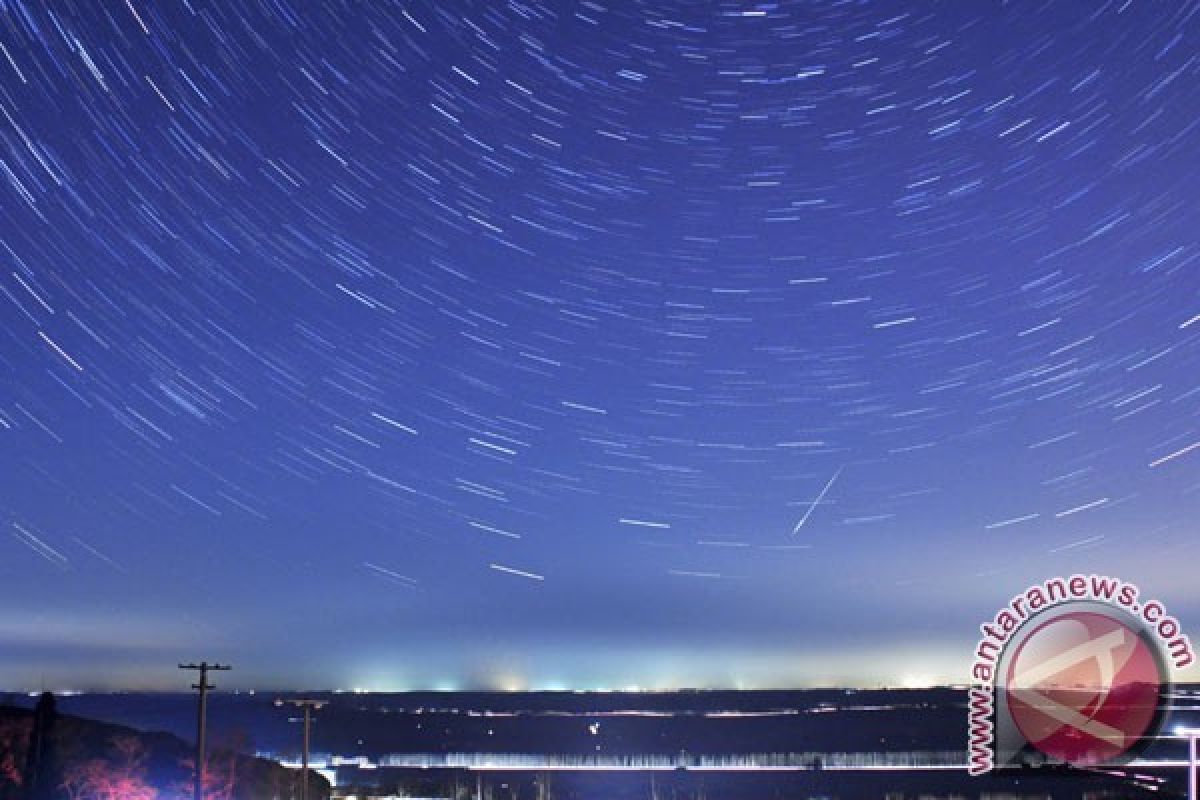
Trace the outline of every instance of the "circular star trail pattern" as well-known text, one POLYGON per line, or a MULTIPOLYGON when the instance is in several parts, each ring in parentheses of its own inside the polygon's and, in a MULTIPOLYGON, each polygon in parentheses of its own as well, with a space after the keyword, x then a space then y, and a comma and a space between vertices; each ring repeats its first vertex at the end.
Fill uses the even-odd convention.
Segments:
POLYGON ((243 664, 238 681, 338 685, 748 685, 959 678, 976 622, 1001 598, 1050 572, 1101 571, 1140 581, 1187 610, 1200 460, 1200 289, 1197 232, 1200 83, 1196 3, 849 3, 541 2, 8 2, 0 18, 0 411, 1 633, 14 680, 74 679, 88 660, 118 684, 160 681, 158 667, 204 647, 243 664))

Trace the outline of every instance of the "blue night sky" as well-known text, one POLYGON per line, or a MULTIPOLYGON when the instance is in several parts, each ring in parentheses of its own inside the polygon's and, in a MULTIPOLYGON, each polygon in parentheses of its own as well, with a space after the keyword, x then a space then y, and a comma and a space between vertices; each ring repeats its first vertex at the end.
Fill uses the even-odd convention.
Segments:
POLYGON ((1160 598, 1197 633, 1200 487, 1200 5, 1191 2, 839 3, 209 0, 2 2, 0 27, 0 684, 182 688, 176 661, 215 657, 235 664, 222 686, 413 688, 759 686, 924 683, 965 679, 978 624, 1027 584, 1074 570, 1120 575, 1160 598))

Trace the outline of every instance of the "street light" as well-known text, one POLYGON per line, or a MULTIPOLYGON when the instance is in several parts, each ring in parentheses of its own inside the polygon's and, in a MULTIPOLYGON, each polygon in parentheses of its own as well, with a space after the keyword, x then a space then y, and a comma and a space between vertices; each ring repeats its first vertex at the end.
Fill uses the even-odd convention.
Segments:
POLYGON ((275 699, 274 704, 278 707, 289 705, 303 709, 303 738, 302 761, 301 790, 301 800, 308 800, 308 782, 311 712, 328 704, 327 702, 304 698, 296 699, 275 699))
POLYGON ((1188 775, 1188 800, 1198 800, 1197 787, 1197 742, 1200 737, 1200 728, 1194 728, 1182 726, 1178 726, 1174 728, 1175 735, 1186 737, 1189 742, 1188 775))

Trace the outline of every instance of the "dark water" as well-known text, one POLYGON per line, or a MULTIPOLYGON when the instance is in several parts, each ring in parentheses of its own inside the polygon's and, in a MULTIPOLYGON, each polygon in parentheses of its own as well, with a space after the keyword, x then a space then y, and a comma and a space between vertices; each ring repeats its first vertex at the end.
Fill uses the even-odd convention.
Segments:
MULTIPOLYGON (((330 764, 334 757, 365 760, 373 769, 338 768, 338 780, 430 797, 513 799, 688 798, 834 798, 998 797, 1103 798, 1170 796, 1183 787, 1184 770, 1174 767, 1112 774, 1021 771, 971 779, 961 770, 917 769, 920 765, 962 763, 966 739, 964 692, 952 689, 898 690, 713 691, 656 693, 482 692, 375 694, 309 693, 327 702, 313 727, 312 747, 315 763, 330 764), (627 771, 544 769, 549 766, 665 765, 692 768, 627 771), (464 758, 479 766, 508 761, 528 769, 462 769, 464 758), (746 768, 766 764, 787 764, 789 771, 757 771, 746 768), (435 769, 378 768, 390 763, 434 765, 435 769), (743 769, 697 770, 696 765, 732 765, 743 769)), ((213 694, 210 704, 211 741, 241 741, 257 751, 281 757, 297 756, 300 735, 287 710, 275 706, 276 693, 213 694)), ((187 694, 89 694, 61 698, 61 711, 190 738, 194 735, 195 697, 187 694)), ((1178 692, 1166 725, 1200 724, 1196 692, 1188 688, 1178 692)), ((1146 754, 1153 759, 1177 759, 1185 755, 1182 741, 1164 738, 1146 754)))

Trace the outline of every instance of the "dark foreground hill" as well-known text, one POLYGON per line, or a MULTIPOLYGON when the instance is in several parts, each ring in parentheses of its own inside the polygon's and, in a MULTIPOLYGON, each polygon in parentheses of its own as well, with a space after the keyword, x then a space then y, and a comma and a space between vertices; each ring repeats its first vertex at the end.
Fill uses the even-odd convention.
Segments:
MULTIPOLYGON (((53 699, 44 697, 36 711, 0 705, 0 800, 184 800, 192 797, 194 754, 192 744, 166 733, 149 733, 122 726, 55 713, 53 699)), ((245 755, 236 741, 213 742, 207 761, 206 799, 213 800, 267 800, 291 796, 300 774, 267 759, 245 755)), ((327 781, 317 773, 309 773, 309 797, 326 799, 331 791, 327 781)))

